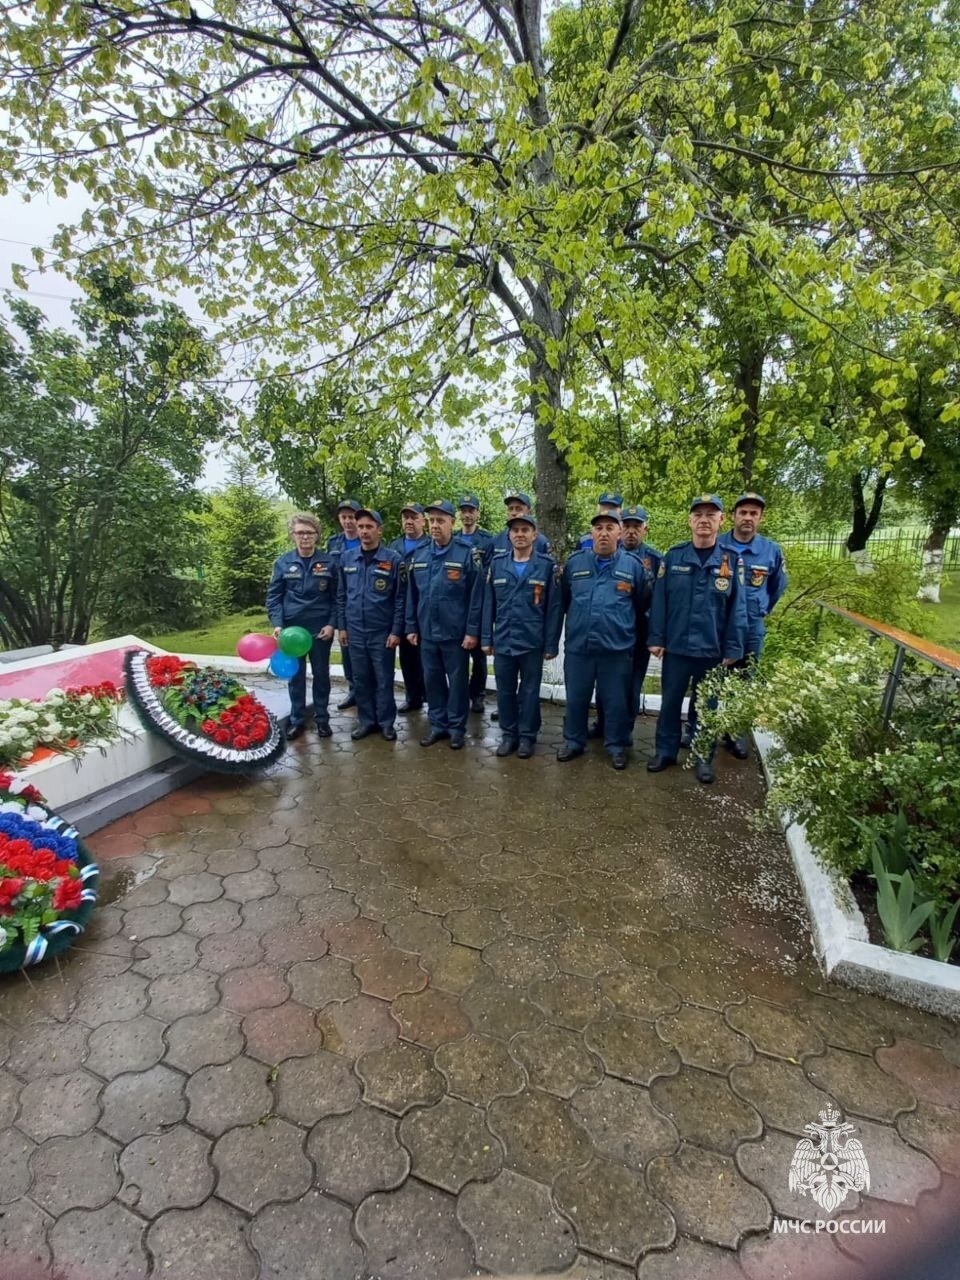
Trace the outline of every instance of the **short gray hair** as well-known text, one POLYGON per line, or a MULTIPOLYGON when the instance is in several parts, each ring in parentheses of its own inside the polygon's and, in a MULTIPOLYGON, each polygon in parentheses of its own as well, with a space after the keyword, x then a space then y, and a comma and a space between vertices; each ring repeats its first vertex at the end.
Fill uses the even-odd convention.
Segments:
POLYGON ((287 531, 289 535, 293 534, 295 525, 299 523, 309 525, 316 533, 319 537, 321 530, 320 521, 311 513, 300 512, 291 516, 287 525, 287 531))

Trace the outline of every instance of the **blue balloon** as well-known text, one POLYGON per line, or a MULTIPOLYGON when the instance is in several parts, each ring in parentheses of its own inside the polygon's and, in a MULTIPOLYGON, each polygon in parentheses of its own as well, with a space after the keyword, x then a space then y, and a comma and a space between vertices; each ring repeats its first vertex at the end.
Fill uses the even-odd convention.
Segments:
POLYGON ((298 671, 301 659, 285 653, 278 649, 271 656, 269 660, 269 670, 275 676, 284 680, 290 680, 298 671))

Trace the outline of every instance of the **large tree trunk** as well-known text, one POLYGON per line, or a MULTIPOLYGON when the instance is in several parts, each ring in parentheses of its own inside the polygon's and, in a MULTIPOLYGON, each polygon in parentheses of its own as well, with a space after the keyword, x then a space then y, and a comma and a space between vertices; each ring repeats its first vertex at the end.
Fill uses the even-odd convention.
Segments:
POLYGON ((763 348, 746 343, 741 349, 734 381, 736 390, 741 398, 744 408, 741 420, 741 433, 739 446, 742 482, 745 489, 752 488, 757 445, 757 430, 759 422, 759 405, 765 355, 763 348))
POLYGON ((854 562, 857 572, 862 574, 873 573, 874 566, 867 550, 867 542, 878 522, 881 512, 888 479, 887 475, 881 475, 877 479, 869 512, 867 511, 864 489, 865 476, 859 472, 851 475, 850 482, 852 505, 852 529, 846 541, 846 548, 854 562))
MULTIPOLYGON (((565 555, 567 547, 567 501, 569 485, 569 467, 562 453, 551 436, 562 412, 562 375, 547 362, 545 344, 535 338, 528 347, 531 389, 530 406, 534 427, 536 512, 539 530, 547 537, 558 560, 565 555)), ((563 313, 550 302, 549 281, 544 280, 533 299, 533 318, 544 340, 550 339, 559 344, 563 339, 565 320, 563 313)))
POLYGON ((937 523, 932 526, 924 546, 922 557, 921 578, 917 599, 931 603, 940 603, 940 588, 943 570, 945 541, 950 531, 949 525, 937 523))

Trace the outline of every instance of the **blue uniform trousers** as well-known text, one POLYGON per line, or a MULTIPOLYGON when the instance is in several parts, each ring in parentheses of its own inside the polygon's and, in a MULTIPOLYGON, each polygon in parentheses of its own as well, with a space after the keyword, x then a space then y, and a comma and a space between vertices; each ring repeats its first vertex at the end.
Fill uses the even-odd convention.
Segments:
POLYGON ((354 678, 352 666, 352 656, 349 647, 341 648, 341 663, 345 677, 347 681, 350 694, 355 696, 354 687, 354 678))
POLYGON ((399 656, 407 703, 412 708, 422 707, 425 697, 424 679, 420 648, 411 644, 404 635, 399 646, 399 656))
POLYGON ((291 711, 290 721, 292 725, 302 724, 305 718, 306 702, 306 675, 308 658, 312 671, 313 681, 312 688, 315 718, 318 725, 329 724, 330 673, 329 669, 332 640, 324 640, 314 637, 310 653, 300 658, 298 671, 288 683, 291 711))
POLYGON ((534 650, 515 655, 494 654, 494 669, 500 730, 504 738, 516 740, 524 738, 534 742, 541 726, 540 693, 544 658, 543 651, 534 650))
POLYGON ((352 638, 348 649, 352 654, 353 690, 357 705, 358 726, 388 729, 394 726, 397 711, 394 690, 395 651, 385 647, 386 636, 352 638))
MULTIPOLYGON (((688 713, 688 723, 692 734, 696 734, 696 696, 699 683, 707 673, 718 665, 718 660, 680 655, 666 652, 662 661, 661 686, 661 706, 657 726, 655 744, 657 754, 669 759, 676 759, 680 748, 682 703, 691 681, 693 685, 688 713)), ((715 743, 696 743, 696 755, 706 760, 712 759, 715 743)))
POLYGON ((468 685, 469 651, 463 649, 459 640, 437 643, 424 640, 421 636, 420 644, 430 724, 433 730, 461 734, 465 732, 469 707, 468 685))
POLYGON ((598 703, 603 705, 604 748, 611 754, 623 752, 629 746, 632 724, 629 708, 633 651, 599 651, 591 653, 571 652, 568 648, 564 658, 564 675, 567 701, 564 719, 564 735, 567 745, 583 750, 586 746, 590 698, 596 686, 598 703))

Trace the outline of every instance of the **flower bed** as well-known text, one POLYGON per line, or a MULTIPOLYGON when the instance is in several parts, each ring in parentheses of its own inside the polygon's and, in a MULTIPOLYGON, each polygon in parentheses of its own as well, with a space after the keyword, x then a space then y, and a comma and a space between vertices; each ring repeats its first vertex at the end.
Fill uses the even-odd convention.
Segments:
POLYGON ((66 689, 54 688, 41 700, 19 698, 0 700, 0 767, 24 765, 38 749, 45 748, 78 756, 84 747, 91 744, 104 745, 121 737, 117 714, 124 695, 112 682, 106 681, 97 685, 66 689))
POLYGON ((8 774, 0 774, 0 973, 30 966, 69 947, 83 930, 96 902, 99 871, 76 831, 48 809, 34 788, 19 783, 8 774))
POLYGON ((144 726, 164 738, 178 753, 222 772, 246 772, 265 767, 279 757, 285 745, 278 721, 237 679, 214 667, 204 667, 173 655, 150 655, 140 650, 126 654, 125 665, 127 693, 144 726))

